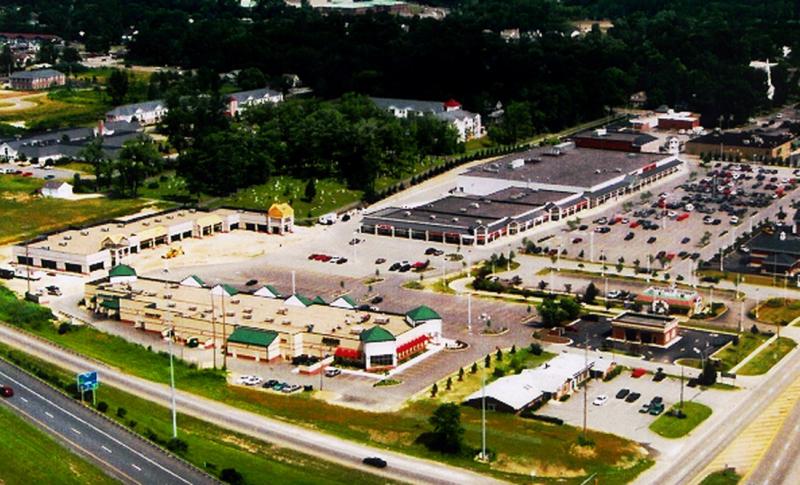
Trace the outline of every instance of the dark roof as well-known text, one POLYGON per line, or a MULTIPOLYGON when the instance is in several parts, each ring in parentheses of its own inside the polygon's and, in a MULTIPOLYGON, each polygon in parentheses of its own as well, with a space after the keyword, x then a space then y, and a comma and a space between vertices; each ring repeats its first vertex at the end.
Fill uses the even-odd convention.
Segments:
POLYGON ((362 332, 359 336, 360 341, 364 343, 374 343, 378 342, 393 341, 397 339, 388 331, 384 328, 377 326, 371 328, 362 332))
MULTIPOLYGON (((785 231, 777 231, 773 234, 762 233, 751 240, 749 244, 751 251, 774 253, 783 253, 795 256, 800 257, 800 237, 784 230, 785 231), (786 235, 782 241, 781 234, 786 235)), ((765 261, 766 264, 772 260, 765 261)))
POLYGON ((228 338, 228 342, 265 347, 268 347, 276 339, 278 334, 274 331, 261 329, 257 328, 240 326, 236 328, 228 338))
POLYGON ((69 185, 68 183, 64 181, 50 180, 43 185, 43 188, 50 189, 57 189, 64 185, 69 185))
POLYGON ((269 88, 261 88, 259 89, 237 92, 228 95, 228 98, 231 98, 235 100, 239 103, 244 103, 252 99, 260 99, 266 97, 271 97, 280 95, 281 93, 277 91, 273 90, 269 88))
POLYGON ((143 102, 123 105, 114 108, 106 113, 109 116, 133 116, 141 112, 146 112, 153 111, 159 108, 166 109, 166 102, 163 100, 152 100, 143 102))
POLYGON ((10 79, 37 79, 54 77, 59 76, 63 76, 63 73, 56 70, 50 69, 38 69, 40 70, 24 71, 18 71, 13 73, 10 77, 10 79))
POLYGON ((463 175, 478 177, 550 185, 562 185, 568 187, 589 188, 608 180, 639 169, 670 157, 669 155, 644 153, 631 153, 619 151, 584 148, 554 147, 532 149, 524 152, 509 155, 492 162, 488 162, 468 169, 463 175))
POLYGON ((749 132, 713 132, 690 140, 688 144, 706 144, 741 147, 772 149, 791 141, 795 137, 790 134, 777 132, 769 133, 755 131, 749 132))
POLYGON ((650 327, 660 329, 664 329, 670 324, 676 320, 673 317, 649 314, 629 312, 625 312, 612 319, 612 324, 633 325, 637 326, 650 327))
POLYGON ((574 139, 608 140, 630 142, 635 147, 640 147, 648 143, 658 140, 658 138, 648 134, 634 131, 604 129, 593 129, 580 132, 573 136, 574 139))

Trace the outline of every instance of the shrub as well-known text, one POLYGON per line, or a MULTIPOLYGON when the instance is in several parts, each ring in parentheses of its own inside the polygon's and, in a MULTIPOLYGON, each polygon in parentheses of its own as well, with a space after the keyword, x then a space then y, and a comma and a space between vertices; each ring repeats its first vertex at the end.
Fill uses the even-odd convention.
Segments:
POLYGON ((127 411, 125 408, 121 407, 119 407, 116 413, 117 417, 122 418, 126 417, 127 411))
POLYGON ((109 406, 108 405, 105 401, 101 401, 97 403, 96 409, 100 412, 104 413, 107 412, 109 406))
POLYGON ((530 351, 533 355, 538 356, 542 355, 543 350, 541 345, 537 343, 532 343, 530 346, 530 351))
POLYGON ((172 438, 166 442, 166 448, 171 451, 177 453, 184 453, 188 451, 188 444, 183 440, 179 438, 172 438))
POLYGON ((221 471, 220 475, 220 479, 224 482, 229 483, 233 485, 241 485, 244 481, 244 477, 234 468, 226 468, 221 471))
POLYGON ((63 335, 67 333, 71 330, 71 325, 67 322, 62 322, 61 324, 60 322, 58 329, 58 333, 59 335, 63 335))
POLYGON ((495 367, 495 368, 493 371, 493 375, 495 378, 499 378, 504 376, 505 375, 505 371, 501 368, 499 367, 495 367))
POLYGON ((623 369, 622 366, 616 366, 613 370, 609 372, 603 380, 606 381, 610 381, 619 375, 620 375, 623 369))

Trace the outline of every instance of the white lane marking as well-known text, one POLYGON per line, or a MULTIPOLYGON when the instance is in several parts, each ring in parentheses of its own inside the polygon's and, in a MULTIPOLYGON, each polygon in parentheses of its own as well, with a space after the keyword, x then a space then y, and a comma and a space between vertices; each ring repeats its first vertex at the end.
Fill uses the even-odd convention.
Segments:
POLYGON ((135 464, 131 464, 131 465, 135 470, 139 471, 143 470, 140 467, 135 464))
POLYGON ((110 454, 112 453, 112 450, 105 446, 106 445, 101 445, 101 447, 102 449, 110 454))
POLYGON ((81 435, 81 432, 75 428, 73 427, 71 427, 71 430, 75 433, 79 435, 81 435))
POLYGON ((31 389, 15 379, 1 371, 0 375, 48 404, 54 408, 104 436, 118 445, 128 450, 132 453, 165 472, 175 478, 179 481, 188 485, 193 485, 189 481, 180 476, 138 451, 133 449, 124 443, 76 415, 62 408, 42 395, 31 389))
POLYGON ((52 419, 54 418, 54 415, 49 412, 45 411, 45 415, 52 419))
POLYGON ((29 402, 28 399, 27 399, 24 397, 20 397, 20 398, 23 402, 27 403, 29 402))

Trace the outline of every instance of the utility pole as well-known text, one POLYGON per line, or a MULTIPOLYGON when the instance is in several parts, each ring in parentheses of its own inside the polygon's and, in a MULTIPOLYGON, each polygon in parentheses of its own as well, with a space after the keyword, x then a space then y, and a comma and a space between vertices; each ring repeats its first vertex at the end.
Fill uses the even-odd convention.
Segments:
POLYGON ((171 408, 172 426, 173 438, 177 438, 177 424, 176 401, 176 397, 173 355, 173 341, 175 337, 174 323, 172 321, 171 317, 168 317, 168 323, 170 326, 169 338, 168 342, 170 361, 170 375, 171 397, 171 408))
POLYGON ((468 292, 467 295, 467 313, 468 311, 467 320, 467 329, 469 333, 471 333, 472 327, 472 318, 471 297, 472 292, 468 292))
POLYGON ((211 309, 212 337, 212 345, 213 367, 215 371, 217 367, 217 356, 216 347, 217 343, 216 334, 216 322, 215 307, 214 302, 213 293, 209 293, 211 294, 211 309))
POLYGON ((743 326, 744 306, 744 297, 740 302, 740 312, 739 319, 738 332, 741 333, 743 332, 743 326))
POLYGON ((681 411, 683 409, 684 399, 684 366, 680 364, 681 370, 681 374, 680 401, 680 407, 681 411))
POLYGON ((31 292, 31 264, 32 262, 29 256, 29 246, 27 241, 25 246, 26 256, 26 274, 27 278, 26 281, 27 287, 26 298, 31 292))
POLYGON ((227 359, 226 336, 226 317, 225 306, 224 304, 226 291, 224 287, 222 288, 223 292, 221 297, 222 305, 222 322, 223 326, 222 333, 222 345, 221 347, 223 351, 223 369, 227 369, 227 359))
MULTIPOLYGON (((587 438, 587 429, 588 407, 589 375, 584 382, 583 411, 583 437, 585 441, 587 438)), ((588 369, 588 336, 586 336, 584 344, 584 370, 588 369)))
POLYGON ((295 295, 296 293, 296 275, 295 270, 292 270, 291 274, 292 290, 292 295, 295 295))
POLYGON ((482 449, 481 453, 480 458, 485 461, 487 460, 486 451, 486 404, 485 381, 485 376, 486 370, 484 365, 482 372, 482 449))

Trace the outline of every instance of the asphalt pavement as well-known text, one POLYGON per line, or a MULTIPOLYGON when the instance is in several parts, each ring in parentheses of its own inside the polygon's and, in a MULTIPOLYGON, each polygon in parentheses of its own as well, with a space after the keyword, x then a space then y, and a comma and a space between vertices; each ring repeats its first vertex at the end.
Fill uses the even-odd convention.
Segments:
POLYGON ((59 392, 11 364, 0 359, 0 383, 13 387, 14 396, 1 401, 22 417, 55 438, 69 449, 95 463, 110 475, 125 483, 140 484, 172 484, 181 485, 218 483, 213 478, 194 467, 157 447, 92 410, 59 392))

